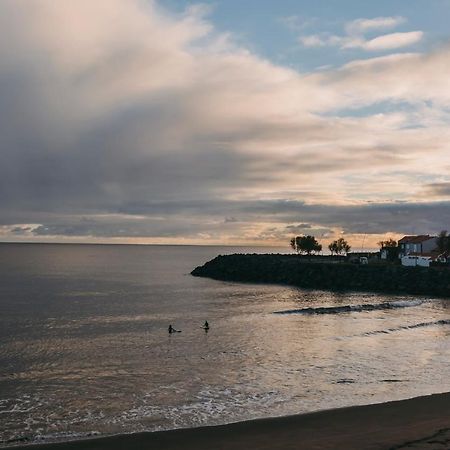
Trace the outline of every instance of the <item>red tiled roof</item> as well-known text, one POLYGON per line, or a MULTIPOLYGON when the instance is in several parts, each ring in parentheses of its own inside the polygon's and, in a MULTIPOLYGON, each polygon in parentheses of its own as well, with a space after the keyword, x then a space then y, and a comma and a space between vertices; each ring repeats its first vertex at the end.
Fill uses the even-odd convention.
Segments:
POLYGON ((420 235, 416 236, 405 236, 397 242, 399 243, 397 244, 407 244, 414 243, 412 244, 421 243, 431 239, 435 239, 434 237, 427 235, 420 235))

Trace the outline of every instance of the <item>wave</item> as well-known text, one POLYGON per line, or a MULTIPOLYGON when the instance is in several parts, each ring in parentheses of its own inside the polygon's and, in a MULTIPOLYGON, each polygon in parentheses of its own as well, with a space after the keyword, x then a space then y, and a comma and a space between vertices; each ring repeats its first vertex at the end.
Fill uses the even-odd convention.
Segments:
POLYGON ((330 307, 313 307, 280 311, 275 312, 275 314, 299 314, 312 315, 333 314, 337 314, 355 312, 386 310, 419 306, 424 302, 420 300, 416 300, 414 301, 405 301, 385 302, 374 304, 347 305, 330 307))
POLYGON ((450 325, 450 320, 446 319, 436 321, 428 322, 424 322, 416 324, 396 327, 383 330, 377 330, 369 332, 363 333, 362 336, 371 336, 381 334, 389 334, 393 332, 403 331, 404 330, 408 330, 425 327, 436 326, 446 325, 450 325))

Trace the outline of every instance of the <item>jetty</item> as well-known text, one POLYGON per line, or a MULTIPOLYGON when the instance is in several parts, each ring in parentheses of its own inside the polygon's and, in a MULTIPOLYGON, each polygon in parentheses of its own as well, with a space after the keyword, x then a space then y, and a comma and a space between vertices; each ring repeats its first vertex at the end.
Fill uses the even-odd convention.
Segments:
POLYGON ((302 288, 338 291, 354 291, 423 295, 450 298, 450 269, 446 267, 408 267, 392 264, 355 264, 330 259, 328 263, 324 256, 319 259, 307 258, 296 255, 276 254, 233 254, 231 255, 220 255, 203 265, 196 268, 190 273, 194 276, 205 277, 223 281, 278 284, 294 286, 302 288))

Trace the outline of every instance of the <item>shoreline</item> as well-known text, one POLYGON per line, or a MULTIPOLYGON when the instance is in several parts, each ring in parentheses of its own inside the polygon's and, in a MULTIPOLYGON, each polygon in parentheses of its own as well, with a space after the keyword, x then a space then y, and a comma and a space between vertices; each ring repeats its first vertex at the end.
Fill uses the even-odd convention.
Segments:
POLYGON ((192 276, 209 278, 222 281, 270 284, 292 286, 304 289, 314 289, 338 292, 370 292, 395 295, 414 295, 427 296, 450 299, 449 267, 408 267, 399 265, 383 264, 352 264, 348 262, 337 262, 331 259, 327 260, 311 257, 311 260, 297 255, 271 254, 233 254, 231 255, 220 255, 202 265, 197 267, 191 272, 192 276))
POLYGON ((450 448, 450 393, 443 393, 403 400, 362 406, 356 406, 281 417, 259 419, 223 425, 165 431, 125 434, 54 443, 18 445, 13 445, 5 448, 19 450, 80 450, 169 449, 174 450, 209 449, 234 449, 238 450, 257 449, 352 450, 431 450, 450 448))

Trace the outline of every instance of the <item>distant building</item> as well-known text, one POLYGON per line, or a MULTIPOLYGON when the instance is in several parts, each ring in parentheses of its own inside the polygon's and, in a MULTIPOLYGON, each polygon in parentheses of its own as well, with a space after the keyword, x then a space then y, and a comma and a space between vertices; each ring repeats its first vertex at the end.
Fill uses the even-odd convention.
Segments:
POLYGON ((413 254, 417 256, 425 255, 429 255, 434 252, 437 248, 437 237, 428 235, 419 235, 417 236, 406 236, 398 241, 399 253, 399 258, 403 258, 405 256, 413 254))
POLYGON ((380 251, 380 259, 382 260, 397 261, 399 257, 399 247, 382 247, 380 251))

